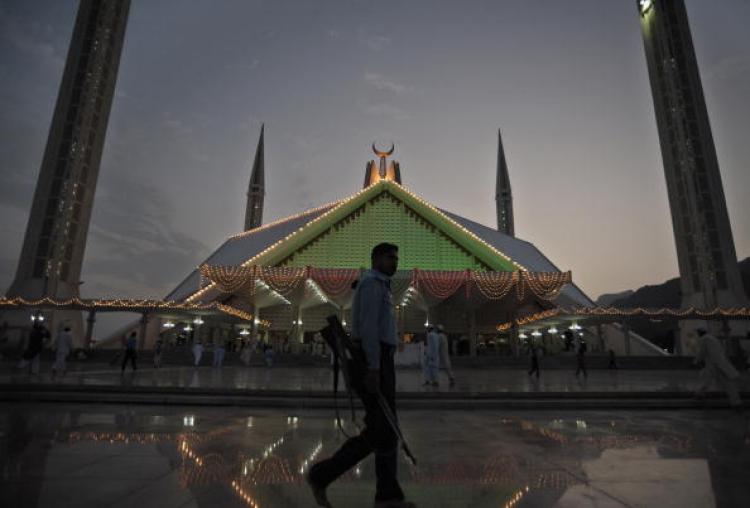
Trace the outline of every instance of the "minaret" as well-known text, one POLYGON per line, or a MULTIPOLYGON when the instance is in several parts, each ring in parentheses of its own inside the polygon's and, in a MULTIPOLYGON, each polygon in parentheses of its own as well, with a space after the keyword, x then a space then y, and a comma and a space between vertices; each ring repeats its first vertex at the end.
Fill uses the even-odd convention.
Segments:
POLYGON ((508 170, 503 148, 501 134, 500 130, 498 130, 498 151, 497 164, 496 187, 496 195, 497 227, 498 231, 510 236, 514 236, 514 220, 511 188, 508 170))
POLYGON ((264 123, 262 126, 253 164, 252 171, 247 194, 247 202, 244 227, 245 231, 259 227, 262 223, 263 207, 265 191, 264 180, 264 123))
MULTIPOLYGON (((100 163, 122 50, 129 10, 130 0, 80 0, 75 24, 32 204, 17 271, 7 295, 36 299, 44 295, 64 299, 79 295, 80 277, 100 163)), ((82 325, 79 317, 69 316, 76 333, 82 325)))
POLYGON ((704 308, 741 306, 747 303, 737 263, 736 253, 715 149, 685 6, 683 0, 637 0, 666 181, 681 280, 682 306, 704 308))

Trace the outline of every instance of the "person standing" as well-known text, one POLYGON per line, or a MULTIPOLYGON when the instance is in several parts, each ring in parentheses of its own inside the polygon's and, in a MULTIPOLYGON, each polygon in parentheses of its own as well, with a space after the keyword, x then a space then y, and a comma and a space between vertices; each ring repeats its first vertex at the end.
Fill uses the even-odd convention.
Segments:
POLYGON ((331 506, 327 499, 326 490, 330 484, 373 452, 375 453, 376 490, 374 507, 379 508, 413 508, 415 504, 404 501, 404 495, 397 478, 398 438, 378 404, 376 394, 380 393, 396 417, 394 352, 397 345, 396 322, 391 290, 391 278, 396 272, 398 261, 398 247, 392 244, 382 243, 374 247, 371 253, 372 269, 364 273, 354 294, 351 317, 352 338, 360 342, 367 365, 367 371, 352 383, 365 408, 365 426, 359 435, 349 438, 333 456, 315 464, 310 468, 306 479, 319 506, 331 506))
POLYGON ((531 365, 528 374, 529 376, 536 375, 537 380, 539 379, 540 375, 539 361, 538 354, 538 350, 536 346, 532 341, 529 347, 529 352, 531 365))
POLYGON ((242 350, 240 354, 240 359, 247 368, 250 364, 254 347, 255 347, 255 340, 251 337, 248 341, 243 344, 242 350))
POLYGON ((124 373, 128 360, 130 360, 133 372, 135 372, 137 368, 136 364, 137 354, 137 331, 132 331, 126 340, 125 345, 125 353, 123 359, 121 368, 121 372, 124 373))
POLYGON ((609 361, 608 368, 611 370, 616 370, 618 369, 616 361, 616 355, 613 349, 609 349, 608 353, 609 357, 609 361))
POLYGON ((587 373, 585 353, 586 353, 586 343, 581 340, 578 345, 576 356, 577 364, 577 369, 575 375, 577 378, 582 372, 584 380, 587 379, 587 373))
POLYGON ((30 365, 30 373, 35 375, 39 374, 40 364, 40 357, 44 346, 44 342, 50 338, 50 334, 38 318, 34 323, 31 330, 28 343, 18 367, 20 370, 30 365))
POLYGON ((56 350, 55 355, 55 361, 52 366, 52 374, 54 378, 59 374, 64 376, 66 372, 66 360, 72 348, 73 343, 71 329, 69 326, 65 326, 58 334, 55 341, 56 350))
POLYGON ((199 366, 202 357, 203 351, 203 346, 199 339, 194 344, 192 348, 194 359, 194 366, 197 367, 199 366))
POLYGON ((442 324, 438 326, 438 332, 440 341, 439 344, 439 364, 446 372, 449 378, 449 386, 455 386, 455 378, 453 374, 450 353, 449 341, 442 324))
POLYGON ((225 342, 222 340, 220 338, 214 348, 213 355, 213 367, 220 368, 223 366, 223 362, 226 350, 225 342))
POLYGON ((700 341, 695 363, 703 364, 695 397, 701 398, 705 397, 705 392, 714 382, 726 391, 732 408, 739 412, 742 412, 742 401, 739 394, 737 384, 739 373, 728 359, 722 345, 718 339, 703 328, 698 328, 696 332, 700 341))
POLYGON ((160 336, 156 342, 154 350, 154 359, 153 357, 154 364, 154 368, 157 369, 161 367, 162 365, 163 341, 163 340, 160 336))
POLYGON ((430 326, 427 333, 425 355, 425 385, 432 385, 434 388, 439 386, 438 378, 440 353, 440 337, 435 326, 430 326))

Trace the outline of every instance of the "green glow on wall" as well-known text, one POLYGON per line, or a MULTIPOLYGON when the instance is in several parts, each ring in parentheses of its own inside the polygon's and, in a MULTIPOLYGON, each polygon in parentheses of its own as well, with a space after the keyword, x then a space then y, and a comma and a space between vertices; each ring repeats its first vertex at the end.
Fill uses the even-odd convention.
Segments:
POLYGON ((277 263, 281 265, 298 267, 309 266, 340 268, 356 268, 369 267, 371 249, 375 244, 386 241, 399 246, 399 269, 420 268, 430 270, 483 270, 513 271, 519 269, 510 262, 500 257, 471 239, 463 232, 454 226, 450 227, 440 223, 438 214, 409 196, 393 184, 378 184, 380 192, 368 193, 348 205, 346 212, 327 222, 327 226, 314 238, 299 246, 277 263))

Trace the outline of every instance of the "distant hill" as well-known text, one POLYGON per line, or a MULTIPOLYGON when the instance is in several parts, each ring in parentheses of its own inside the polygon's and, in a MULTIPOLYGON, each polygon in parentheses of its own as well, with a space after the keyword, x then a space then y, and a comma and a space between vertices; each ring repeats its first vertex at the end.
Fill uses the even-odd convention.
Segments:
POLYGON ((613 302, 626 298, 632 295, 635 292, 632 290, 627 290, 616 293, 603 294, 598 297, 595 303, 599 306, 605 307, 607 306, 611 306, 613 302))
MULTIPOLYGON (((679 278, 673 278, 661 284, 644 286, 634 291, 627 291, 620 293, 623 297, 611 299, 617 294, 604 294, 597 299, 597 305, 609 305, 621 308, 646 307, 650 308, 667 307, 679 307, 681 303, 679 278)), ((635 332, 662 347, 672 350, 675 330, 675 322, 670 320, 665 321, 645 318, 639 318, 631 321, 631 327, 635 332)), ((750 256, 738 263, 746 294, 750 299, 750 256)))

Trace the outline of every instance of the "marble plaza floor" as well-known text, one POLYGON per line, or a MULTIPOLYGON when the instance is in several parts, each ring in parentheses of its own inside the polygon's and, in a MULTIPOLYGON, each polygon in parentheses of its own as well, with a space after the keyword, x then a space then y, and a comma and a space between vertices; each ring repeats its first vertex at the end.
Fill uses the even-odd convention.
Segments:
MULTIPOLYGON (((123 377, 119 368, 104 364, 71 364, 71 370, 62 378, 52 379, 50 365, 44 363, 38 376, 16 370, 13 364, 6 362, 0 368, 0 384, 53 384, 73 386, 129 386, 149 388, 225 389, 269 391, 330 392, 332 385, 332 370, 326 367, 254 366, 249 367, 227 366, 222 368, 175 366, 167 366, 157 370, 147 364, 134 373, 128 369, 123 377)), ((401 392, 432 393, 523 393, 544 392, 567 393, 596 392, 691 392, 698 382, 698 370, 641 370, 590 370, 588 379, 576 378, 572 370, 543 370, 539 380, 529 377, 523 369, 455 369, 456 387, 450 387, 446 375, 441 372, 441 384, 437 388, 423 386, 423 378, 419 369, 406 368, 397 370, 397 389, 401 392)), ((741 390, 750 392, 750 376, 745 372, 740 381, 741 390)))
MULTIPOLYGON (((724 410, 705 411, 494 411, 472 412, 402 411, 402 425, 420 465, 414 468, 401 458, 400 475, 405 493, 421 507, 676 507, 749 506, 750 435, 746 418, 724 410)), ((332 411, 321 410, 298 412, 230 408, 6 403, 0 406, 0 507, 254 507, 261 508, 314 506, 301 476, 311 463, 332 453, 344 440, 335 426, 332 411)), ((335 507, 370 507, 374 489, 373 459, 369 458, 330 488, 330 497, 335 507)))

